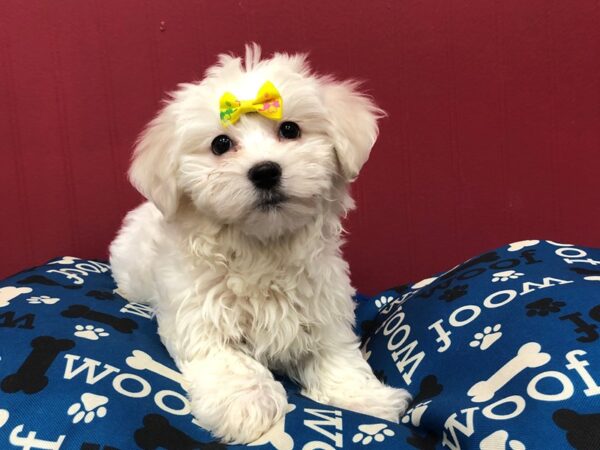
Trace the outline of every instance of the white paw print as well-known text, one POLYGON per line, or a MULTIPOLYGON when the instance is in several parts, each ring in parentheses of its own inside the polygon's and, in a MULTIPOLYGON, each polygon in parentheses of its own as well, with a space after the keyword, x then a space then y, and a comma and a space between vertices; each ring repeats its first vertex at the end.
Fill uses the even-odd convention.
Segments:
POLYGON ((41 295, 43 296, 33 296, 27 299, 28 303, 31 304, 46 304, 51 305, 56 303, 61 300, 58 298, 52 297, 45 295, 41 295))
POLYGON ((105 406, 109 401, 108 397, 103 396, 90 393, 85 393, 81 395, 81 400, 71 405, 67 412, 69 416, 73 416, 72 423, 77 424, 83 420, 87 425, 97 417, 102 418, 106 416, 107 410, 105 406))
POLYGON ((369 425, 360 425, 358 428, 359 432, 354 435, 352 441, 355 443, 361 442, 364 445, 368 445, 374 440, 378 442, 383 442, 386 436, 390 437, 395 435, 394 431, 388 428, 387 424, 371 424, 369 425))
POLYGON ((478 347, 482 350, 485 350, 492 346, 502 335, 501 328, 501 324, 497 324, 493 326, 486 326, 482 332, 475 333, 474 338, 469 344, 470 346, 475 348, 478 347))
POLYGON ((383 296, 382 297, 376 300, 375 301, 375 305, 380 309, 390 303, 394 300, 394 297, 390 296, 389 297, 383 296))
POLYGON ((494 450, 498 449, 513 450, 526 450, 525 445, 520 441, 514 439, 509 441, 509 436, 507 430, 498 430, 485 438, 481 441, 479 446, 480 450, 494 450))
POLYGON ((504 282, 509 280, 510 279, 517 279, 525 274, 518 272, 517 272, 513 270, 506 270, 508 271, 498 272, 493 274, 492 282, 496 282, 500 281, 504 282))
POLYGON ((103 337, 109 336, 109 333, 102 328, 97 328, 93 325, 85 325, 87 326, 79 325, 75 325, 75 331, 74 335, 78 337, 90 340, 97 340, 103 337))
POLYGON ((410 422, 413 426, 418 427, 420 426, 421 419, 423 415, 428 408, 428 406, 431 402, 431 400, 426 400, 428 401, 422 402, 411 408, 402 416, 401 422, 405 424, 410 422))

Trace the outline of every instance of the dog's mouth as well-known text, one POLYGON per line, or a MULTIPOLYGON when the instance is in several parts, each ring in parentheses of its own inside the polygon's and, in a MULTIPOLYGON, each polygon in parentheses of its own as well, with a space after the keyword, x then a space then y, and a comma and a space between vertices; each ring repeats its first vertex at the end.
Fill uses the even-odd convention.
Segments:
POLYGON ((272 192, 266 192, 262 194, 257 204, 257 208, 262 211, 269 211, 281 208, 282 204, 288 200, 288 197, 282 193, 278 191, 274 191, 272 192))

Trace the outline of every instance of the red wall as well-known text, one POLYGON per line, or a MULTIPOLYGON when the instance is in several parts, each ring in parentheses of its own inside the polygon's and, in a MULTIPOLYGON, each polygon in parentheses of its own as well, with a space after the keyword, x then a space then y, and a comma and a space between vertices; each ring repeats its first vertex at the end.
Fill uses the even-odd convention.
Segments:
POLYGON ((162 93, 180 82, 198 78, 220 51, 241 52, 244 43, 253 40, 262 44, 266 53, 276 50, 309 51, 317 71, 368 80, 366 85, 390 116, 381 123, 381 136, 371 159, 354 189, 360 209, 349 218, 350 241, 346 249, 356 286, 367 292, 425 276, 448 267, 472 255, 510 241, 536 237, 600 246, 600 2, 596 0, 488 0, 284 1, 267 0, 213 1, 82 0, 42 1, 1 0, 0 7, 0 193, 0 277, 56 255, 72 254, 84 257, 103 257, 125 211, 140 201, 124 177, 134 138, 158 108, 162 93))

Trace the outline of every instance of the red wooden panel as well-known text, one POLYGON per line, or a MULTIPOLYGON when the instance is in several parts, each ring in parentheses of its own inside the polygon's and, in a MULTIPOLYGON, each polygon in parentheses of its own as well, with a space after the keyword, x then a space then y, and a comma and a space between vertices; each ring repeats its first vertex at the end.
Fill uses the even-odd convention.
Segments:
POLYGON ((476 253, 509 241, 538 237, 600 246, 597 176, 600 157, 600 1, 541 0, 492 2, 475 0, 375 1, 260 0, 235 2, 112 0, 79 1, 5 0, 0 4, 0 205, 0 277, 61 253, 102 258, 124 213, 140 200, 124 177, 135 137, 157 110, 164 93, 180 82, 198 79, 221 51, 241 52, 245 42, 261 42, 266 53, 276 50, 309 51, 317 71, 367 80, 366 86, 390 116, 382 121, 380 138, 370 161, 353 189, 360 208, 347 221, 350 232, 346 253, 351 263, 355 285, 366 292, 429 275, 476 253))

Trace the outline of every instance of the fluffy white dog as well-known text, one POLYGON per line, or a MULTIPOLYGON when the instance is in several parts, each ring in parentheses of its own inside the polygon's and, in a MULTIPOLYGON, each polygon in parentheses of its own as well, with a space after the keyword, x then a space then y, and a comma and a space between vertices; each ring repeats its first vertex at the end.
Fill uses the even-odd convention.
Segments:
POLYGON ((396 422, 407 407, 409 393, 382 384, 362 357, 353 327, 355 320, 348 266, 341 254, 343 228, 340 220, 353 205, 348 186, 366 161, 378 134, 377 119, 383 114, 370 99, 356 90, 358 84, 312 74, 303 56, 278 53, 262 61, 258 45, 247 46, 245 59, 223 54, 201 82, 180 85, 139 139, 129 174, 133 184, 149 201, 130 212, 110 249, 112 265, 120 293, 130 300, 155 305, 161 338, 185 378, 193 412, 200 424, 227 442, 246 443, 255 440, 284 416, 287 405, 286 392, 269 370, 285 373, 303 387, 303 394, 318 401, 396 422))

